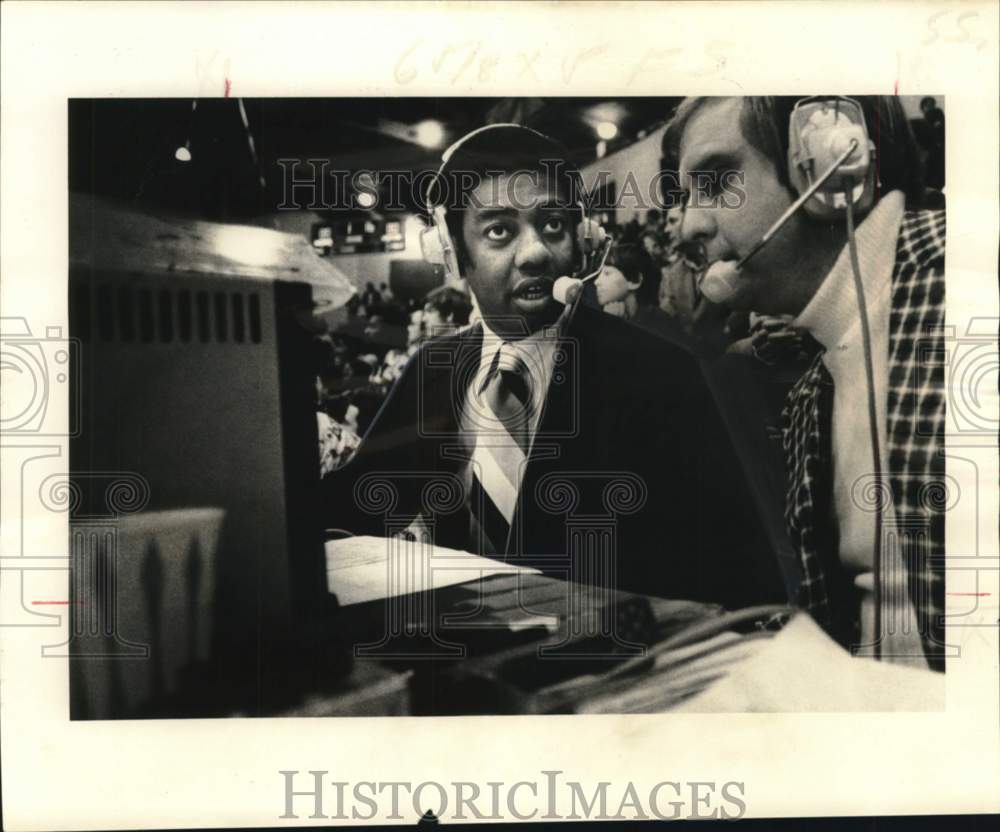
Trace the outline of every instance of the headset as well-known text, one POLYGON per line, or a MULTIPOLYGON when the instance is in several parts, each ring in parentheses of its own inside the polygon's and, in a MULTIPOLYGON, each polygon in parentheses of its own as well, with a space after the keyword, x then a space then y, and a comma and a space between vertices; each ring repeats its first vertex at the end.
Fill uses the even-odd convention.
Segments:
MULTIPOLYGON (((441 164, 429 183, 425 196, 425 205, 429 223, 420 236, 422 255, 426 262, 444 267, 446 283, 459 283, 463 278, 458 260, 456 246, 447 225, 447 207, 442 203, 441 194, 447 186, 447 178, 455 166, 451 164, 461 150, 467 150, 479 140, 500 138, 501 131, 515 131, 539 143, 556 145, 551 138, 527 126, 510 123, 498 123, 479 128, 468 133, 444 151, 441 164)), ((571 285, 594 279, 603 267, 613 242, 611 237, 600 224, 589 216, 585 200, 576 200, 576 206, 582 219, 577 227, 578 261, 574 265, 574 276, 559 276, 553 289, 554 297, 563 304, 571 303, 581 292, 569 299, 567 289, 571 285)), ((566 172, 575 180, 579 193, 583 193, 582 175, 575 166, 570 165, 566 172)))
POLYGON ((793 188, 800 194, 806 193, 817 180, 817 171, 830 171, 827 176, 819 175, 824 180, 803 206, 805 213, 817 219, 833 221, 844 218, 848 206, 845 190, 849 191, 855 213, 866 213, 873 205, 875 168, 872 164, 875 148, 874 142, 869 138, 863 111, 859 102, 847 97, 817 97, 804 98, 797 102, 790 116, 789 131, 788 175, 793 188))
POLYGON ((873 162, 875 146, 869 137, 862 107, 858 101, 844 96, 815 96, 799 100, 793 108, 789 121, 788 179, 799 197, 739 261, 716 261, 699 279, 699 291, 714 303, 726 303, 739 292, 739 273, 743 266, 770 241, 792 216, 801 211, 817 220, 834 221, 846 218, 852 222, 854 213, 863 214, 870 210, 874 201, 875 166, 873 162))

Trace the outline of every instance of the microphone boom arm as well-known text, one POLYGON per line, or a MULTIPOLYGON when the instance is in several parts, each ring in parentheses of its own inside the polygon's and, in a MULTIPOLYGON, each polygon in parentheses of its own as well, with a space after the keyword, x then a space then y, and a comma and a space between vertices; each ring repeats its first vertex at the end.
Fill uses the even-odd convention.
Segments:
POLYGON ((754 247, 742 258, 737 262, 737 269, 742 268, 784 225, 823 185, 840 167, 855 150, 858 146, 858 139, 852 139, 849 146, 839 158, 793 203, 765 233, 754 247))

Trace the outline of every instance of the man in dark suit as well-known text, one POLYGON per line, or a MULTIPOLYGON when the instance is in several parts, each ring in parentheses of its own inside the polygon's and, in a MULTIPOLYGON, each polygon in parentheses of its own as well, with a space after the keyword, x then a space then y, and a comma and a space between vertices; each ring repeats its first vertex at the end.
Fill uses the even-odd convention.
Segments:
POLYGON ((783 598, 780 581, 734 454, 695 360, 678 348, 586 305, 564 307, 553 299, 553 282, 578 268, 581 241, 576 232, 582 217, 565 151, 549 138, 518 125, 497 125, 477 131, 447 152, 436 190, 442 201, 444 174, 455 184, 437 224, 476 300, 482 320, 465 331, 427 342, 407 365, 352 462, 329 479, 332 524, 359 533, 385 535, 408 528, 425 530, 435 543, 504 558, 579 580, 660 596, 707 599, 735 605, 783 598))
MULTIPOLYGON (((837 98, 815 110, 809 126, 831 127, 830 140, 838 155, 850 144, 841 137, 877 135, 876 159, 853 179, 824 208, 797 211, 758 255, 733 270, 726 306, 769 314, 795 315, 794 325, 809 332, 823 348, 790 393, 785 413, 784 442, 788 475, 786 522, 802 564, 801 604, 845 646, 901 664, 944 670, 944 508, 948 501, 943 456, 945 407, 943 364, 932 357, 944 355, 944 212, 920 210, 921 184, 917 149, 897 99, 871 96, 856 100, 837 98), (845 199, 859 202, 856 232, 845 199), (858 119, 837 133, 848 112, 856 112, 858 119), (856 284, 862 285, 866 312, 862 315, 856 284)), ((799 168, 787 139, 796 133, 794 110, 812 100, 751 98, 685 99, 664 134, 664 153, 676 166, 690 193, 681 233, 686 244, 702 246, 707 260, 734 263, 749 255, 775 220, 785 215, 802 189, 790 180, 799 168), (691 192, 691 184, 706 171, 740 170, 749 203, 736 208, 691 192)), ((852 165, 864 147, 860 141, 845 162, 852 165)), ((816 162, 812 174, 818 177, 829 164, 816 162)))

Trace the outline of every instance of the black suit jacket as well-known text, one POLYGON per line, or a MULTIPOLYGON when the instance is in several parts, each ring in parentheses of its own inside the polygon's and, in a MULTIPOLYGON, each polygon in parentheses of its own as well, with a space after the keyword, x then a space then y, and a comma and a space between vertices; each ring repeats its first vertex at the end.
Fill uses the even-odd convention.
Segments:
MULTIPOLYGON (((560 340, 555 368, 520 490, 507 558, 575 579, 593 579, 617 588, 661 596, 719 601, 731 606, 785 599, 778 573, 732 447, 696 362, 679 347, 583 304, 560 340), (581 563, 581 551, 602 552, 599 565, 581 563)), ((469 516, 460 478, 466 456, 458 432, 463 399, 481 360, 482 328, 428 342, 414 355, 377 415, 353 460, 325 480, 328 525, 360 534, 384 535, 403 528, 420 512, 432 521, 435 544, 469 549, 469 516)))

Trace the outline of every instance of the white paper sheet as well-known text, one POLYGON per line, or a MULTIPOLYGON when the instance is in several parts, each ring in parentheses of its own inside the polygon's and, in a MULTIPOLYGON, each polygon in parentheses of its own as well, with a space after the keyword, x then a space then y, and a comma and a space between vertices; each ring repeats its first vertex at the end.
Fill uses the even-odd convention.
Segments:
POLYGON ((327 542, 325 547, 328 590, 336 594, 342 606, 377 600, 464 583, 496 574, 539 574, 538 570, 510 564, 462 551, 405 539, 360 536, 327 542))

